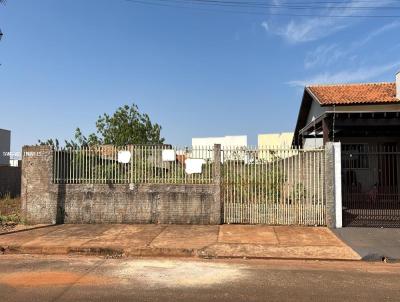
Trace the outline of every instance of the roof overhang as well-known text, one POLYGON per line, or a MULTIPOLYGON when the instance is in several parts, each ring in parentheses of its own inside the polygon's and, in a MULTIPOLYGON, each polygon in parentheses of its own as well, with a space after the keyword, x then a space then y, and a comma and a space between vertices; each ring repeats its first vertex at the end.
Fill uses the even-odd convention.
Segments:
POLYGON ((341 121, 337 126, 347 126, 345 127, 356 126, 354 123, 355 119, 363 120, 365 125, 374 126, 400 126, 400 111, 326 111, 312 121, 307 124, 302 128, 298 130, 298 135, 306 137, 310 135, 313 131, 315 133, 321 129, 323 119, 330 119, 337 118, 341 121))

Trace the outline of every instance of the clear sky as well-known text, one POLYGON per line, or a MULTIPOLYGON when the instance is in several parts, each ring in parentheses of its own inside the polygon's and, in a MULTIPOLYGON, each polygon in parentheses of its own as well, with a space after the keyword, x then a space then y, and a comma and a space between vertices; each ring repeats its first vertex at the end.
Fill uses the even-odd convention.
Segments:
MULTIPOLYGON (((334 18, 279 16, 270 14, 284 11, 280 8, 257 8, 246 14, 247 9, 234 8, 243 13, 229 13, 217 6, 208 9, 171 7, 148 5, 122 0, 8 0, 5 6, 0 6, 0 27, 4 34, 0 47, 0 128, 12 130, 12 151, 19 151, 22 145, 36 143, 38 139, 55 138, 66 139, 71 137, 78 126, 86 133, 93 131, 96 118, 104 112, 111 113, 119 106, 134 102, 155 121, 163 126, 162 134, 170 144, 190 145, 192 137, 248 134, 251 143, 255 143, 257 133, 293 131, 302 94, 303 84, 312 83, 394 81, 395 72, 400 70, 400 18, 334 18)), ((389 10, 377 9, 372 13, 384 15, 400 15, 400 1, 359 1, 317 4, 330 7, 317 13, 345 16, 353 16, 361 13, 353 8, 361 3, 365 6, 394 7, 389 10)), ((283 3, 279 0, 269 1, 265 3, 283 3)), ((313 11, 304 10, 308 14, 317 14, 313 11)))

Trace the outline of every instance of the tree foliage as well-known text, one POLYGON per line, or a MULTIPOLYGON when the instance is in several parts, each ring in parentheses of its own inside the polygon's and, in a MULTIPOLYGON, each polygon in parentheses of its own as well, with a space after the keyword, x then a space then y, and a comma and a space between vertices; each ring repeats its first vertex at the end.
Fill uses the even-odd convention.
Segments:
POLYGON ((48 139, 44 141, 40 140, 38 140, 39 145, 46 145, 51 146, 55 148, 58 148, 59 146, 59 140, 57 139, 48 139))
MULTIPOLYGON (((97 132, 99 135, 98 139, 104 144, 111 144, 119 146, 131 144, 160 144, 164 142, 164 140, 161 136, 161 126, 155 123, 153 124, 147 114, 140 113, 138 108, 134 103, 130 106, 126 105, 117 109, 117 111, 111 116, 107 114, 100 116, 96 123, 97 132)), ((89 135, 89 142, 91 137, 89 135)))
MULTIPOLYGON (((86 137, 78 127, 75 131, 74 139, 65 142, 66 146, 69 147, 90 146, 108 144, 119 146, 134 144, 160 144, 164 143, 164 138, 161 137, 161 127, 158 123, 153 123, 148 115, 139 111, 137 105, 133 104, 131 106, 127 105, 120 107, 111 115, 105 113, 96 120, 96 133, 92 133, 87 136, 86 137)), ((46 145, 50 145, 56 147, 59 145, 58 140, 50 139, 46 141, 39 141, 39 144, 46 145)))

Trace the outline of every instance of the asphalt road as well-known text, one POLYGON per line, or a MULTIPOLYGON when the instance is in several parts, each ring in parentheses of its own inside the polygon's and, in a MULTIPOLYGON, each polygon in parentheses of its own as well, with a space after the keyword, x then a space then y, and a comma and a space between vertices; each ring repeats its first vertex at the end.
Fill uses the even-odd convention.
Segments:
POLYGON ((395 263, 298 261, 222 260, 155 259, 107 259, 96 257, 77 257, 10 255, 0 255, 0 301, 42 301, 217 301, 391 301, 400 301, 400 263, 395 263))

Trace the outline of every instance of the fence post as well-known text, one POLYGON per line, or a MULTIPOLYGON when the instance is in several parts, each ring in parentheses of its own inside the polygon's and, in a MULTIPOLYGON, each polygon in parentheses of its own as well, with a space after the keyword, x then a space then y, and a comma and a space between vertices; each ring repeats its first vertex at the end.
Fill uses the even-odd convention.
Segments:
POLYGON ((325 146, 325 157, 326 197, 326 204, 327 222, 327 226, 331 228, 342 228, 342 189, 341 168, 341 146, 340 142, 336 143, 329 142, 325 146))
POLYGON ((213 172, 214 198, 214 202, 211 211, 212 214, 210 218, 210 224, 222 224, 222 215, 223 206, 221 193, 222 193, 221 185, 222 185, 222 176, 221 153, 221 144, 215 144, 213 150, 214 153, 213 172))

